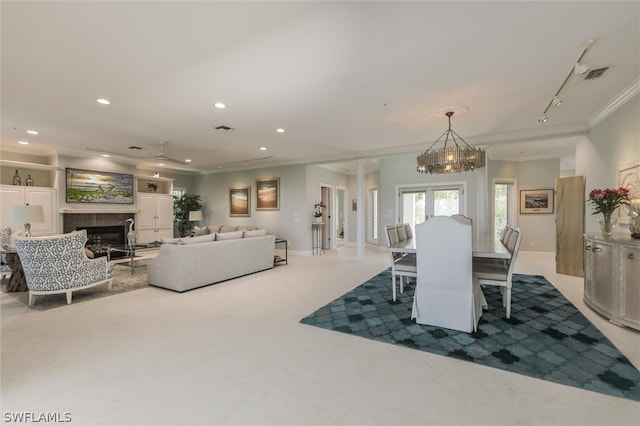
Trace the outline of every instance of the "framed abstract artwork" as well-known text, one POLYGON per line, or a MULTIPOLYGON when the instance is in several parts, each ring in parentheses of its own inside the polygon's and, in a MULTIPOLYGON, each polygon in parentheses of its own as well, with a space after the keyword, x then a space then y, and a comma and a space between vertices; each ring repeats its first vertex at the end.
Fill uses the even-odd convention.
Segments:
POLYGON ((538 189, 536 190, 520 190, 520 214, 554 214, 554 189, 538 189))
POLYGON ((256 180, 256 210, 279 210, 280 192, 280 183, 279 178, 269 178, 265 179, 260 179, 256 180))
POLYGON ((233 217, 242 216, 250 216, 250 187, 237 187, 235 188, 230 188, 229 193, 229 203, 230 208, 229 212, 229 216, 233 217))

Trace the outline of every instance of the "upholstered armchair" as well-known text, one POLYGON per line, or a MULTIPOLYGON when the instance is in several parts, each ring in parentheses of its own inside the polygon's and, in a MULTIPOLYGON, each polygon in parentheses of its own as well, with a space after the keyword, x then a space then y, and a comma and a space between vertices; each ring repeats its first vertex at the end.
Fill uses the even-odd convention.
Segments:
POLYGON ((93 259, 87 258, 84 251, 84 246, 87 239, 86 231, 78 231, 66 234, 46 237, 14 237, 15 246, 23 267, 29 292, 29 307, 33 304, 36 295, 66 293, 67 303, 70 304, 72 300, 72 292, 77 290, 91 287, 105 283, 110 291, 112 283, 112 266, 104 257, 93 259))

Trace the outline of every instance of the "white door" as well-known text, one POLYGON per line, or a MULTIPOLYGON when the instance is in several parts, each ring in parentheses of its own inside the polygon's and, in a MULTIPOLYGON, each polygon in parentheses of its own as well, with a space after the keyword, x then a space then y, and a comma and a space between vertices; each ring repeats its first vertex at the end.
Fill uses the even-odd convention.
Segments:
POLYGON ((155 229, 156 227, 156 196, 151 194, 139 194, 137 198, 138 203, 138 207, 141 212, 137 215, 136 222, 136 230, 155 229))
POLYGON ((31 206, 41 205, 43 209, 45 222, 33 223, 31 227, 32 234, 35 236, 53 235, 57 233, 57 215, 56 211, 57 201, 57 191, 54 189, 38 189, 26 188, 26 202, 31 206))
POLYGON ((9 186, 3 186, 0 187, 0 230, 8 227, 12 229, 12 233, 20 232, 24 232, 24 224, 12 224, 12 206, 21 206, 25 204, 25 189, 21 187, 9 186))
POLYGON ((157 228, 165 228, 173 229, 173 197, 170 195, 157 195, 156 206, 157 228))
POLYGON ((463 186, 460 184, 447 185, 416 187, 407 187, 399 189, 399 212, 398 223, 409 223, 415 231, 415 225, 424 222, 428 217, 439 216, 450 216, 454 214, 464 214, 464 201, 463 186))

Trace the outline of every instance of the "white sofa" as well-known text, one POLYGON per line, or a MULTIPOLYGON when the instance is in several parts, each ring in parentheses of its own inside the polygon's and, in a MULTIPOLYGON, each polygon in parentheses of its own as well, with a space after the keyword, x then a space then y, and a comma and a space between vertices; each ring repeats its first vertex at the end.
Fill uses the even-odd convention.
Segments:
POLYGON ((165 288, 179 292, 183 292, 189 290, 272 268, 274 264, 275 235, 252 236, 252 231, 238 231, 225 233, 217 233, 189 238, 183 238, 163 244, 155 258, 148 263, 148 281, 150 285, 165 288))

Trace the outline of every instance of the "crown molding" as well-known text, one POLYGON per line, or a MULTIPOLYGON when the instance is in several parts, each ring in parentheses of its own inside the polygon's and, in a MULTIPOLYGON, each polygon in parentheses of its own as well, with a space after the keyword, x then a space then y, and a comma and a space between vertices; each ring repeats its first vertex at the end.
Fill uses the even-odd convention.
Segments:
POLYGON ((639 77, 619 94, 607 105, 592 117, 589 123, 590 127, 592 128, 598 124, 607 117, 627 102, 631 98, 640 92, 640 77, 639 77))

